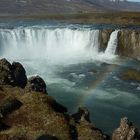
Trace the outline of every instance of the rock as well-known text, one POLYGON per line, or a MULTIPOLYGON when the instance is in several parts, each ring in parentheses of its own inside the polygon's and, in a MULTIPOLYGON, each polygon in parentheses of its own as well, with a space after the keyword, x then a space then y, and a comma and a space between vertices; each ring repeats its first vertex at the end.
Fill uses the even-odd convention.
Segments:
POLYGON ((134 69, 130 69, 125 71, 121 74, 120 78, 127 81, 131 81, 140 83, 140 71, 134 69))
MULTIPOLYGON (((123 56, 131 57, 133 58, 140 59, 140 30, 134 29, 130 30, 132 29, 121 29, 118 34, 118 43, 117 54, 123 56)), ((99 39, 100 45, 100 51, 105 51, 106 48, 111 34, 114 31, 111 29, 103 29, 105 30, 101 30, 99 35, 100 41, 99 39)))
POLYGON ((42 135, 44 136, 40 136, 37 140, 59 140, 55 137, 47 135, 42 135))
POLYGON ((11 64, 5 59, 1 59, 0 62, 0 85, 13 85, 14 83, 14 77, 11 70, 11 64))
POLYGON ((120 124, 120 126, 114 131, 112 136, 112 140, 140 140, 140 133, 138 129, 125 117, 126 118, 122 118, 120 124))
POLYGON ((103 134, 101 130, 97 128, 92 124, 90 122, 90 118, 89 111, 85 108, 82 107, 78 109, 78 113, 73 114, 72 117, 73 118, 74 118, 75 123, 74 121, 73 123, 73 119, 71 119, 71 129, 72 127, 73 131, 71 131, 71 134, 75 137, 77 137, 76 140, 109 140, 110 138, 106 135, 103 134))
POLYGON ((110 37, 110 36, 113 31, 113 29, 103 29, 105 30, 101 30, 100 33, 100 38, 99 36, 100 40, 100 51, 105 51, 106 48, 108 44, 110 37))
POLYGON ((34 77, 30 77, 28 80, 26 88, 26 91, 30 92, 33 91, 45 93, 47 93, 46 89, 46 85, 44 81, 41 77, 37 76, 32 76, 34 77))
POLYGON ((5 69, 9 71, 11 70, 11 64, 4 58, 0 60, 0 66, 4 68, 2 69, 5 69))
POLYGON ((101 130, 97 128, 92 124, 86 120, 85 119, 83 116, 77 125, 76 124, 77 134, 77 139, 80 140, 108 140, 110 139, 109 136, 103 134, 101 130))
POLYGON ((126 29, 128 30, 122 30, 119 32, 118 45, 118 54, 122 56, 125 56, 139 59, 140 57, 140 30, 130 30, 126 29))
POLYGON ((13 97, 8 97, 2 100, 0 100, 0 118, 2 118, 8 114, 20 108, 22 104, 22 103, 15 98, 13 97))
POLYGON ((82 119, 80 118, 83 118, 88 121, 90 122, 90 120, 89 116, 90 116, 89 112, 86 108, 82 107, 81 107, 77 110, 79 111, 71 116, 76 120, 74 121, 78 122, 82 119))
POLYGON ((17 62, 13 62, 12 65, 12 71, 13 73, 16 86, 18 86, 22 88, 24 88, 25 87, 27 83, 27 79, 26 72, 24 68, 21 64, 17 62))
POLYGON ((27 79, 25 70, 21 64, 17 62, 15 62, 11 65, 6 59, 1 59, 0 62, 0 85, 7 85, 18 86, 24 88, 27 83, 27 79))
POLYGON ((66 113, 67 112, 67 108, 57 102, 56 103, 56 99, 55 101, 54 99, 50 97, 48 101, 48 104, 57 112, 62 113, 66 113))
POLYGON ((11 127, 9 127, 9 126, 1 122, 0 123, 0 131, 3 131, 11 127))

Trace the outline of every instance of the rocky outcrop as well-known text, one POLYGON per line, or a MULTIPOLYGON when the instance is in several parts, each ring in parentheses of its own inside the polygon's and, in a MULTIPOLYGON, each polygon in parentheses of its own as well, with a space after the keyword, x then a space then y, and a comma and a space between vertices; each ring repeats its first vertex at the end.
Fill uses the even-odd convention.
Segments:
POLYGON ((140 30, 121 30, 119 33, 118 50, 118 54, 122 56, 126 56, 134 58, 138 58, 139 60, 140 56, 140 30))
POLYGON ((71 116, 76 120, 74 121, 78 122, 82 119, 80 118, 84 118, 86 121, 90 122, 90 114, 88 110, 86 109, 88 108, 81 107, 77 110, 79 111, 71 116))
POLYGON ((25 70, 21 64, 16 62, 15 61, 12 65, 5 59, 1 59, 0 62, 0 85, 9 85, 18 86, 24 88, 27 82, 27 79, 25 70))
POLYGON ((47 93, 46 89, 46 85, 43 79, 39 76, 34 76, 29 78, 26 86, 26 90, 30 92, 33 91, 45 93, 47 93))
POLYGON ((114 132, 112 138, 112 140, 140 140, 140 131, 131 123, 133 122, 131 122, 125 117, 126 118, 122 118, 120 124, 120 125, 114 132))
POLYGON ((22 103, 15 98, 13 97, 7 97, 3 99, 0 103, 0 118, 2 118, 6 116, 8 114, 20 108, 22 104, 22 103))
MULTIPOLYGON (((121 29, 118 34, 118 46, 116 52, 118 55, 123 56, 130 57, 138 59, 140 59, 140 30, 136 29, 137 30, 133 29, 132 30, 130 29, 121 29)), ((105 51, 106 48, 111 34, 114 31, 110 29, 105 29, 100 31, 100 51, 105 51)))
POLYGON ((93 125, 90 121, 90 117, 89 112, 86 108, 80 107, 78 110, 78 112, 72 115, 72 119, 75 119, 73 120, 71 125, 72 125, 74 129, 76 134, 75 134, 77 138, 77 140, 108 140, 110 139, 109 136, 108 136, 104 134, 103 133, 102 131, 93 125), (74 124, 73 122, 74 120, 74 124))
POLYGON ((14 76, 14 80, 16 85, 23 88, 26 86, 27 82, 27 78, 25 70, 21 64, 17 62, 13 62, 12 65, 12 72, 14 76))
POLYGON ((11 65, 6 59, 1 59, 0 62, 0 85, 4 85, 8 84, 9 85, 13 85, 14 83, 14 77, 12 72, 11 69, 12 66, 11 65))

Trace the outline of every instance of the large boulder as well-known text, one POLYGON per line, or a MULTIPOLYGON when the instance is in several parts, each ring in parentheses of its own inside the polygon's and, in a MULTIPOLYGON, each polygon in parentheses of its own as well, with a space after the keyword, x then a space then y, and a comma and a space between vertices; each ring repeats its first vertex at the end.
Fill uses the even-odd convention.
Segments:
POLYGON ((0 101, 0 118, 2 118, 9 114, 10 113, 20 108, 22 104, 22 103, 15 98, 10 96, 5 98, 1 100, 0 101))
POLYGON ((12 73, 13 73, 16 86, 18 86, 22 88, 24 88, 25 87, 27 83, 27 79, 26 72, 24 68, 21 64, 17 62, 13 62, 12 65, 12 73))
POLYGON ((26 88, 26 91, 30 92, 33 91, 44 93, 47 93, 46 86, 46 85, 43 79, 39 76, 32 76, 34 77, 30 77, 28 80, 26 88))
POLYGON ((25 87, 27 83, 27 79, 25 70, 21 64, 17 62, 13 62, 12 66, 6 59, 1 59, 0 62, 0 85, 8 85, 17 86, 23 88, 25 87))
POLYGON ((6 59, 1 59, 0 62, 0 85, 13 85, 14 83, 14 77, 12 72, 11 69, 12 66, 11 65, 6 59))
POLYGON ((122 118, 120 124, 120 126, 114 131, 112 136, 112 140, 140 140, 140 133, 138 129, 131 123, 133 122, 131 122, 125 117, 126 118, 122 118))

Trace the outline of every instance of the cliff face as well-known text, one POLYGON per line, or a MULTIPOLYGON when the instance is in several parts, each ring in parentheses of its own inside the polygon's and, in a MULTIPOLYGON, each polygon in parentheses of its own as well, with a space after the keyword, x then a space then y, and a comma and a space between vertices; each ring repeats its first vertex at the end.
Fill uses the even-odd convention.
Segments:
POLYGON ((139 60, 140 56, 140 30, 123 30, 119 32, 119 37, 118 35, 119 40, 118 45, 118 54, 122 56, 126 56, 134 58, 138 58, 139 60))
MULTIPOLYGON (((118 36, 118 46, 117 51, 116 53, 121 56, 123 56, 139 59, 140 57, 140 30, 133 30, 127 29, 123 29, 119 31, 118 36)), ((111 34, 113 30, 112 30, 106 29, 108 30, 102 30, 100 34, 100 47, 101 51, 104 51, 106 48, 111 34)))
POLYGON ((108 42, 110 38, 110 36, 113 31, 112 29, 109 29, 105 30, 101 30, 99 35, 100 49, 102 51, 104 51, 106 49, 108 42))

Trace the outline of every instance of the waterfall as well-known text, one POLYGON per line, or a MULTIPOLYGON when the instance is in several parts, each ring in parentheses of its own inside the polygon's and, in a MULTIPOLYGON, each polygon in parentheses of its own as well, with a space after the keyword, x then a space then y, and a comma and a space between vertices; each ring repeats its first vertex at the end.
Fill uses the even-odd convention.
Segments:
POLYGON ((115 31, 111 34, 109 42, 105 52, 100 54, 99 49, 99 30, 94 30, 87 28, 79 28, 75 29, 67 28, 59 28, 37 27, 16 27, 18 28, 10 29, 0 29, 0 57, 5 57, 11 59, 42 59, 57 63, 65 62, 69 63, 74 62, 83 62, 83 59, 87 61, 92 59, 98 59, 102 61, 102 59, 106 58, 110 58, 110 56, 114 56, 118 44, 118 40, 117 36, 118 34, 118 30, 115 31))
POLYGON ((110 37, 110 40, 109 41, 106 49, 105 52, 106 55, 114 55, 116 51, 118 44, 118 34, 119 30, 117 30, 113 32, 112 33, 110 37))
POLYGON ((0 55, 7 58, 18 59, 36 59, 40 58, 44 59, 48 59, 51 61, 65 60, 76 59, 88 58, 98 53, 98 49, 99 41, 98 43, 99 35, 99 30, 83 29, 79 29, 59 28, 54 29, 49 28, 45 28, 25 27, 24 28, 6 29, 0 29, 0 55))

